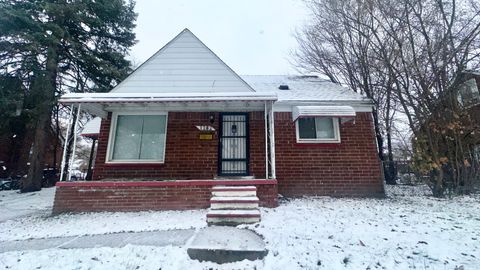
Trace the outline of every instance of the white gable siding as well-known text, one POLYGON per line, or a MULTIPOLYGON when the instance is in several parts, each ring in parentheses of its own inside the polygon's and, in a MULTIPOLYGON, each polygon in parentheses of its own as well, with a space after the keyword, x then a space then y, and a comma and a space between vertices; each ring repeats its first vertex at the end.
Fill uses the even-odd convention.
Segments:
POLYGON ((110 92, 119 93, 159 93, 163 92, 167 93, 214 92, 248 92, 254 90, 224 63, 218 57, 187 29, 184 29, 181 33, 149 59, 121 83, 110 92))

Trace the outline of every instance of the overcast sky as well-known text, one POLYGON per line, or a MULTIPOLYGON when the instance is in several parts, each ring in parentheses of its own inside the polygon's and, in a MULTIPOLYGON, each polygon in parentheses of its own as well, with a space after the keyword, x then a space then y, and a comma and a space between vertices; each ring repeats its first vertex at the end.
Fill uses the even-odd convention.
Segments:
POLYGON ((294 31, 308 21, 308 11, 303 1, 299 0, 176 0, 138 0, 136 6, 138 15, 136 32, 138 43, 132 48, 131 57, 137 65, 144 61, 185 28, 188 28, 235 71, 239 74, 262 74, 266 75, 285 74, 296 74, 294 67, 288 61, 292 59, 289 54, 296 46, 296 41, 293 35, 294 31))

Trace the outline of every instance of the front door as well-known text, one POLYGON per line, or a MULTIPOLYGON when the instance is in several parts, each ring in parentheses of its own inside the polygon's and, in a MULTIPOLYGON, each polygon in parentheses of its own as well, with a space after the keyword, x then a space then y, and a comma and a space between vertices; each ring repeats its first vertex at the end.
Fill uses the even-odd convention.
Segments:
POLYGON ((220 113, 219 148, 218 174, 222 176, 244 176, 249 175, 249 136, 248 113, 220 113))

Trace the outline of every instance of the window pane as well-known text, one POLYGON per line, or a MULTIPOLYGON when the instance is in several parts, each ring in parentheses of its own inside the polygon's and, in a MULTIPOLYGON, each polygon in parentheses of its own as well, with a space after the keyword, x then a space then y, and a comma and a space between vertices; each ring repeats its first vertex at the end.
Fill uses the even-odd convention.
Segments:
POLYGON ((143 132, 141 144, 140 159, 144 159, 161 160, 163 157, 164 147, 165 149, 164 140, 165 136, 166 116, 162 115, 147 115, 143 117, 143 132))
POLYGON ((143 116, 119 115, 117 118, 117 124, 115 138, 115 143, 112 156, 112 159, 123 160, 138 159, 140 151, 141 134, 143 122, 143 116))
POLYGON ((165 147, 164 143, 166 126, 166 115, 119 115, 117 118, 117 124, 113 151, 112 156, 112 160, 162 160, 165 147))
POLYGON ((316 138, 319 139, 333 139, 335 138, 333 120, 332 118, 315 118, 316 132, 316 138))
POLYGON ((302 139, 316 139, 316 135, 315 118, 300 118, 299 120, 298 118, 299 138, 302 139))

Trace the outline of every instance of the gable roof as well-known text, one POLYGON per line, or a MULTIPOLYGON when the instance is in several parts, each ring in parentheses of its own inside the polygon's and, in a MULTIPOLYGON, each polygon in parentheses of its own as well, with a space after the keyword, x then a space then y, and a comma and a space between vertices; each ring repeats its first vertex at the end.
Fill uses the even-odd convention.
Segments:
POLYGON ((194 93, 200 92, 204 93, 231 92, 255 92, 248 84, 229 67, 188 29, 185 29, 141 65, 131 74, 111 91, 111 93, 194 93))

